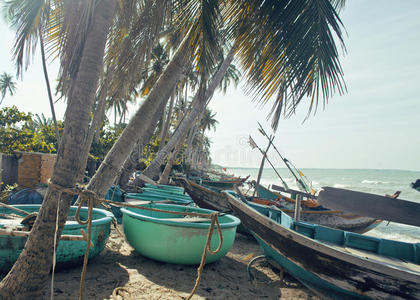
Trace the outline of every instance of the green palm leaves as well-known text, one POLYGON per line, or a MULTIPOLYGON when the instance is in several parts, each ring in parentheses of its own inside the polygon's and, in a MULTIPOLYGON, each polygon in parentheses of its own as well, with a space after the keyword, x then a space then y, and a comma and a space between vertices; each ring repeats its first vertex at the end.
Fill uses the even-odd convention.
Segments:
POLYGON ((342 36, 341 22, 334 8, 342 6, 344 1, 314 0, 295 1, 288 1, 244 1, 230 9, 229 14, 238 46, 238 55, 247 74, 249 91, 260 97, 264 102, 277 95, 273 111, 274 120, 273 127, 277 126, 278 119, 282 111, 290 115, 305 95, 310 97, 309 111, 318 104, 318 100, 321 95, 325 101, 336 91, 343 93, 346 89, 343 78, 343 73, 339 61, 339 57, 334 38, 344 47, 342 36))
MULTIPOLYGON (((346 90, 336 42, 344 49, 343 36, 343 26, 337 12, 344 6, 345 0, 274 0, 262 1, 228 0, 187 0, 135 1, 119 0, 109 36, 104 70, 114 75, 108 81, 108 95, 112 98, 128 98, 132 91, 138 88, 144 77, 151 58, 151 50, 157 45, 159 33, 164 32, 172 38, 189 36, 187 45, 193 65, 192 69, 201 78, 200 83, 204 86, 221 57, 222 46, 227 43, 233 44, 247 80, 248 92, 261 101, 266 102, 270 99, 274 99, 272 115, 275 128, 281 115, 290 116, 305 96, 309 98, 309 112, 318 106, 319 98, 325 104, 334 93, 343 94, 346 90)), ((36 44, 37 32, 42 24, 50 51, 60 49, 61 64, 61 83, 65 84, 69 78, 76 76, 84 41, 90 22, 90 18, 98 0, 72 1, 54 0, 7 0, 5 6, 12 24, 17 30, 15 53, 19 72, 25 56, 29 55, 36 44)))

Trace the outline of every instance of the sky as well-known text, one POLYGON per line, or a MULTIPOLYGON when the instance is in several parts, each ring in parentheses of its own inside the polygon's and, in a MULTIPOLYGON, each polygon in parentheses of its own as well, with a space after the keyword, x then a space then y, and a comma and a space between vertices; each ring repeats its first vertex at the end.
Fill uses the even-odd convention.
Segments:
MULTIPOLYGON (((420 61, 417 56, 420 51, 420 1, 416 0, 394 1, 390 0, 350 0, 340 15, 347 32, 345 37, 346 53, 340 57, 348 92, 343 96, 333 95, 324 109, 321 103, 316 113, 303 122, 307 113, 308 101, 303 101, 296 114, 289 118, 281 121, 275 135, 274 143, 282 155, 301 168, 352 168, 420 170, 420 105, 418 89, 420 82, 420 61)), ((216 113, 217 130, 209 133, 212 143, 211 150, 213 163, 231 167, 258 167, 262 156, 257 149, 252 150, 248 144, 249 134, 262 149, 266 147, 267 141, 257 130, 259 121, 268 133, 272 133, 267 115, 271 106, 270 102, 263 107, 250 96, 245 94, 245 78, 237 88, 231 86, 226 94, 216 93, 209 106, 216 113)), ((6 97, 1 107, 15 105, 21 110, 50 116, 48 100, 39 55, 35 55, 30 66, 18 82, 16 95, 6 97)), ((0 73, 6 72, 16 74, 11 53, 14 38, 13 32, 0 19, 0 31, 2 35, 0 50, 0 73)), ((57 63, 49 63, 50 82, 54 83, 58 69, 57 63)), ((66 104, 60 101, 56 105, 57 118, 63 118, 66 104)), ((274 151, 270 150, 269 159, 277 166, 282 166, 279 157, 274 151)))

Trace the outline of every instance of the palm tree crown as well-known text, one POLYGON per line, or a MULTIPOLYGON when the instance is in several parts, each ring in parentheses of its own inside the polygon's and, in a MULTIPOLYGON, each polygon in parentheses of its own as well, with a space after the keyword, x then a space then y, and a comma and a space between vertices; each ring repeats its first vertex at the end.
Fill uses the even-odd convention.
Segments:
POLYGON ((205 130, 208 130, 213 129, 215 132, 216 128, 216 124, 219 122, 214 118, 216 114, 217 113, 212 113, 211 109, 207 108, 206 109, 202 116, 200 123, 200 128, 203 132, 203 134, 205 130))
POLYGON ((1 75, 0 76, 0 89, 2 97, 0 102, 0 106, 5 97, 7 92, 11 95, 12 95, 15 93, 16 89, 16 82, 13 81, 13 76, 5 72, 1 75))

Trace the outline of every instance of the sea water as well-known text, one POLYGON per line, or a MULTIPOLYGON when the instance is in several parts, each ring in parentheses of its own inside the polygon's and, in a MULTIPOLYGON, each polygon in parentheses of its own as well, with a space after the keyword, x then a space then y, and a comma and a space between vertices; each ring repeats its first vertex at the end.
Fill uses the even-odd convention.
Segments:
MULTIPOLYGON (((329 186, 382 195, 388 194, 391 195, 397 191, 401 191, 399 199, 420 203, 420 192, 411 188, 410 184, 420 178, 420 172, 416 171, 396 170, 347 169, 299 169, 312 183, 312 187, 317 190, 324 186, 329 186)), ((407 225, 390 222, 382 222, 379 226, 365 234, 382 238, 393 239, 409 242, 420 242, 420 227, 416 227, 407 225)), ((267 187, 272 184, 282 186, 282 182, 274 170, 265 168, 262 173, 261 184, 267 187)), ((227 168, 227 173, 242 177, 250 175, 249 180, 256 180, 258 173, 258 168, 227 168)), ((295 178, 287 168, 278 168, 277 171, 290 188, 294 189, 298 189, 295 178)))

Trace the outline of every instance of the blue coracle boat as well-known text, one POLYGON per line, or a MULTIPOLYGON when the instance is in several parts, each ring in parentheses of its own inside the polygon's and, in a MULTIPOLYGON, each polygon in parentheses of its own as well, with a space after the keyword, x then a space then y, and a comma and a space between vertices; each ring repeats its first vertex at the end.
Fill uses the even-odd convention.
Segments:
POLYGON ((277 209, 273 208, 255 209, 231 194, 226 193, 227 198, 235 214, 252 233, 259 243, 265 255, 269 260, 273 260, 306 286, 324 299, 420 299, 420 243, 409 243, 377 238, 303 222, 294 221, 291 217, 277 209))

